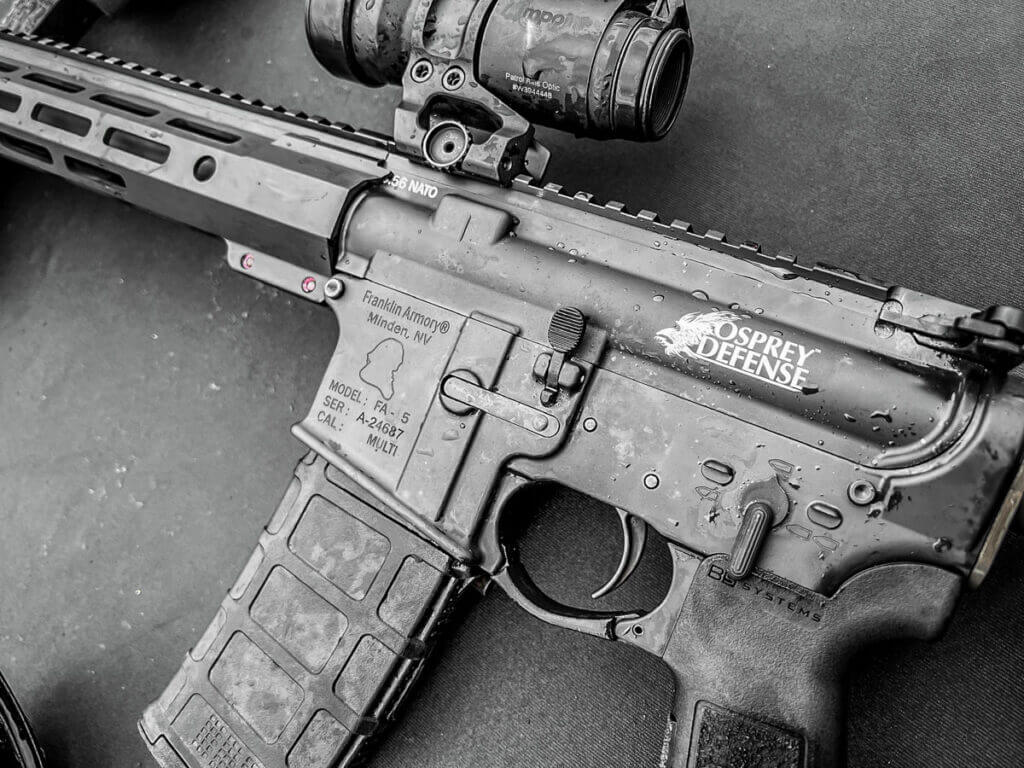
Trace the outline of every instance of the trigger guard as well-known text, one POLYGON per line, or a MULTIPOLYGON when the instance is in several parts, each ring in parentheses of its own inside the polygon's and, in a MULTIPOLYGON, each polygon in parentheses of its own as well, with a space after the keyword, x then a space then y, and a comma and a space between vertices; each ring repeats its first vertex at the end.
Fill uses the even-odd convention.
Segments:
POLYGON ((538 588, 521 564, 510 555, 503 545, 506 566, 492 577, 493 581, 518 605, 531 615, 547 623, 605 639, 616 639, 615 629, 620 622, 637 620, 646 614, 639 612, 616 612, 594 611, 567 606, 549 597, 538 588))

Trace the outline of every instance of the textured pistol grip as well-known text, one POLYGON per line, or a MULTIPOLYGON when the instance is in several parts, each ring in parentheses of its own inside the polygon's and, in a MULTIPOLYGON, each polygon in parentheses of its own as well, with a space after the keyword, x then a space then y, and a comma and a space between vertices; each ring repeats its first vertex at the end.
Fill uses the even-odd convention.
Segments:
POLYGON ((707 558, 696 573, 664 655, 677 677, 677 694, 663 764, 669 768, 839 768, 845 764, 844 713, 845 707, 844 682, 849 655, 865 644, 889 638, 931 639, 942 631, 951 613, 963 579, 956 574, 927 565, 901 564, 873 567, 848 580, 833 597, 820 596, 760 572, 738 581, 729 574, 727 558, 707 558))
POLYGON ((465 583, 452 575, 450 558, 397 523, 348 479, 312 453, 299 464, 293 480, 252 555, 212 621, 160 698, 146 709, 139 727, 157 761, 166 768, 327 768, 352 765, 366 742, 388 721, 423 666, 433 636, 453 607, 465 583))

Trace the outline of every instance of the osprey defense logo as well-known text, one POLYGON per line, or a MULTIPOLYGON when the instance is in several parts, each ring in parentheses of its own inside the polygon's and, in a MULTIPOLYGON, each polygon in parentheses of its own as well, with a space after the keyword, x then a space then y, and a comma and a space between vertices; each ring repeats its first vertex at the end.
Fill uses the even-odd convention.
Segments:
POLYGON ((730 311, 691 312, 680 318, 673 327, 658 331, 655 337, 664 347, 667 354, 703 360, 791 391, 802 392, 808 387, 809 362, 813 355, 820 353, 819 349, 810 349, 799 343, 743 325, 742 321, 750 318, 730 311))

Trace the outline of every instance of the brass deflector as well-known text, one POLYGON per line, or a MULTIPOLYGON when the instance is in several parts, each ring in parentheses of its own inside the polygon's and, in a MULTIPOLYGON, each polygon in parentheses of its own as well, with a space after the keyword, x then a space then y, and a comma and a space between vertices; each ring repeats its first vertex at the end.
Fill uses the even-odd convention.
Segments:
POLYGON ((987 575, 1009 529, 1024 496, 1024 462, 1022 462, 992 526, 969 578, 968 583, 971 588, 977 588, 987 575))

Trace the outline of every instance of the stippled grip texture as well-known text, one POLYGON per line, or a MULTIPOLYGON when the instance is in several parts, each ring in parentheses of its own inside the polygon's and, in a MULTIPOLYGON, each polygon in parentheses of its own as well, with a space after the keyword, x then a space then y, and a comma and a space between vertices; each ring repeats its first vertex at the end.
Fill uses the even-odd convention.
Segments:
POLYGON ((450 558, 400 525, 337 470, 312 453, 298 465, 295 476, 245 567, 212 621, 162 695, 145 712, 139 727, 156 759, 166 768, 329 768, 352 765, 365 754, 365 743, 386 724, 421 669, 434 636, 454 605, 465 583, 452 575, 450 558))
POLYGON ((849 656, 865 644, 891 638, 933 639, 945 626, 960 589, 961 576, 932 566, 908 564, 878 566, 860 572, 830 597, 812 593, 768 573, 756 572, 741 580, 734 579, 725 556, 707 557, 696 569, 663 656, 677 677, 677 692, 662 764, 667 768, 841 768, 845 764, 843 680, 849 656))
POLYGON ((751 768, 802 768, 804 752, 804 737, 801 733, 744 716, 708 702, 697 703, 694 714, 694 728, 696 735, 694 762, 695 768, 713 768, 747 766, 751 768))

